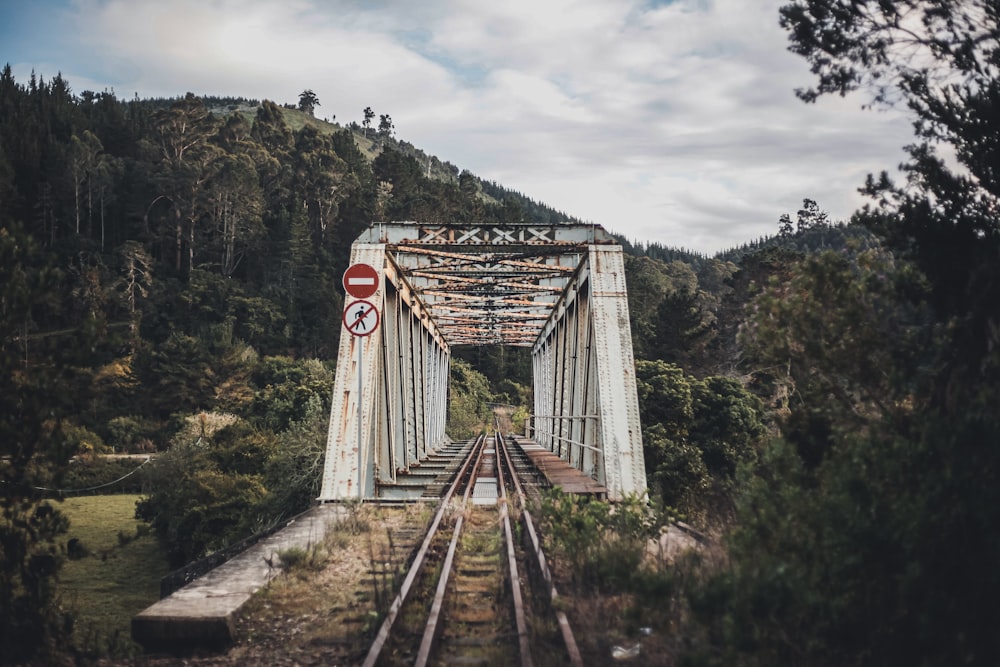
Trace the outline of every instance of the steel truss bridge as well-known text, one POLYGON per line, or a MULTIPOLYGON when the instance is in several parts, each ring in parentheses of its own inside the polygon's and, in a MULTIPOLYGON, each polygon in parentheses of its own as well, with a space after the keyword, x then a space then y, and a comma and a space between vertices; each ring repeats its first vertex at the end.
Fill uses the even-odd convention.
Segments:
POLYGON ((531 346, 534 402, 529 434, 535 441, 606 487, 611 500, 647 492, 622 250, 600 226, 571 224, 539 225, 523 223, 498 226, 393 222, 372 224, 352 245, 351 264, 368 264, 379 272, 374 293, 360 304, 349 296, 345 300, 344 330, 341 335, 320 501, 379 498, 379 487, 388 486, 449 443, 445 431, 451 347, 461 345, 531 346), (363 336, 346 329, 359 305, 378 312, 365 317, 363 336))

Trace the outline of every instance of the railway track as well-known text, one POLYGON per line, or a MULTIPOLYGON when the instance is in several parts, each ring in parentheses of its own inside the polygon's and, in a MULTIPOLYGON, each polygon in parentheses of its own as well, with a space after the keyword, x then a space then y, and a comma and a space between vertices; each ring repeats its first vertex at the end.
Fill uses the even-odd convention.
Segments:
POLYGON ((565 615, 553 603, 557 595, 525 503, 535 481, 529 477, 528 491, 519 477, 531 467, 519 453, 510 451, 499 433, 476 438, 441 502, 363 663, 367 667, 379 665, 581 665, 582 661, 565 615))

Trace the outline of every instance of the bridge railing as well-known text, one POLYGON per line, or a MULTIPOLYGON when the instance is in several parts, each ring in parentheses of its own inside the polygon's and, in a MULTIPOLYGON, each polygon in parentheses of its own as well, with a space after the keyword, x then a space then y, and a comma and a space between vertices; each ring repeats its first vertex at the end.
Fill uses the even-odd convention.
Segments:
MULTIPOLYGON (((573 445, 583 449, 591 450, 599 455, 604 456, 604 452, 598 447, 592 446, 576 440, 559 435, 555 433, 554 424, 554 420, 586 420, 591 419, 599 422, 601 415, 529 415, 525 422, 526 428, 525 436, 531 438, 540 432, 546 439, 555 440, 573 445), (536 425, 536 420, 544 421, 548 420, 552 426, 543 430, 536 425)), ((539 442, 539 438, 534 437, 535 442, 539 442)))

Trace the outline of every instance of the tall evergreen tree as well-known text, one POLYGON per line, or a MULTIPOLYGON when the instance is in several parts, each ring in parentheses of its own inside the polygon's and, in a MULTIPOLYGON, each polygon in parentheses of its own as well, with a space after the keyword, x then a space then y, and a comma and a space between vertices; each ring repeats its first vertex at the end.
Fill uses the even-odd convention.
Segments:
POLYGON ((60 364, 49 339, 35 337, 40 310, 53 305, 61 291, 61 275, 35 241, 14 223, 0 228, 0 417, 0 617, 0 643, 4 647, 0 660, 3 664, 22 664, 64 644, 69 626, 57 600, 56 577, 63 560, 56 539, 67 530, 67 522, 45 498, 40 488, 55 486, 73 453, 66 446, 61 430, 75 391, 66 367, 60 364))
POLYGON ((299 96, 298 109, 313 116, 316 105, 321 104, 316 94, 310 89, 305 89, 299 96))
POLYGON ((189 92, 183 99, 171 105, 170 109, 159 112, 153 117, 153 128, 158 160, 156 175, 159 191, 150 206, 151 211, 156 201, 166 201, 167 211, 160 223, 160 239, 172 239, 175 272, 180 274, 185 267, 190 271, 195 266, 194 259, 199 240, 198 231, 199 223, 206 211, 205 187, 213 174, 210 168, 220 155, 220 150, 208 143, 215 130, 215 124, 201 100, 189 92))

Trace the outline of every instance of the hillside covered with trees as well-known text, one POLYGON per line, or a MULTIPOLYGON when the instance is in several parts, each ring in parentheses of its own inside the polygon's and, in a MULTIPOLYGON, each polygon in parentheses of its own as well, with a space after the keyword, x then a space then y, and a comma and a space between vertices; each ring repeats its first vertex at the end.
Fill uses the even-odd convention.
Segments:
MULTIPOLYGON (((0 529, 4 569, 0 570, 0 642, 26 651, 3 659, 20 660, 40 647, 61 645, 69 625, 62 621, 51 582, 64 555, 65 522, 54 505, 39 501, 52 490, 91 488, 128 473, 136 464, 99 460, 95 454, 158 452, 156 464, 126 482, 148 495, 137 511, 160 535, 173 563, 178 566, 305 509, 317 494, 342 310, 341 280, 354 238, 375 219, 520 221, 522 204, 542 208, 519 195, 490 187, 502 200, 483 194, 481 181, 434 159, 429 169, 420 150, 396 140, 387 114, 378 129, 343 127, 315 120, 306 109, 240 99, 119 100, 111 93, 73 92, 65 79, 15 81, 8 65, 0 74, 0 332, 3 519, 0 529)), ((466 404, 458 430, 472 428, 497 398, 474 368, 455 362, 466 404)), ((525 389, 513 382, 499 398, 524 397, 525 389)))
MULTIPOLYGON (((911 110, 915 131, 902 184, 874 174, 863 187, 872 202, 847 221, 833 221, 809 198, 797 212, 775 212, 776 234, 711 257, 622 238, 651 504, 710 533, 718 548, 677 566, 645 599, 676 634, 675 660, 690 665, 993 665, 1000 659, 996 628, 1000 448, 1000 13, 986 1, 792 0, 781 11, 792 48, 811 65, 817 86, 797 92, 806 103, 823 95, 861 92, 873 106, 895 103, 911 110)), ((312 119, 306 94, 298 106, 239 99, 118 100, 112 93, 74 92, 63 78, 16 82, 8 66, 0 75, 0 490, 5 514, 0 527, 0 645, 20 647, 0 660, 15 663, 67 647, 72 629, 53 587, 64 552, 65 521, 44 490, 89 487, 129 471, 88 455, 106 452, 158 452, 156 465, 136 478, 146 498, 138 507, 178 566, 304 509, 316 495, 342 307, 339 283, 354 237, 374 219, 559 222, 564 215, 396 140, 389 115, 344 127, 312 119)), ((521 349, 457 349, 452 390, 462 418, 451 425, 456 434, 476 427, 492 402, 528 403, 530 362, 521 349)))

